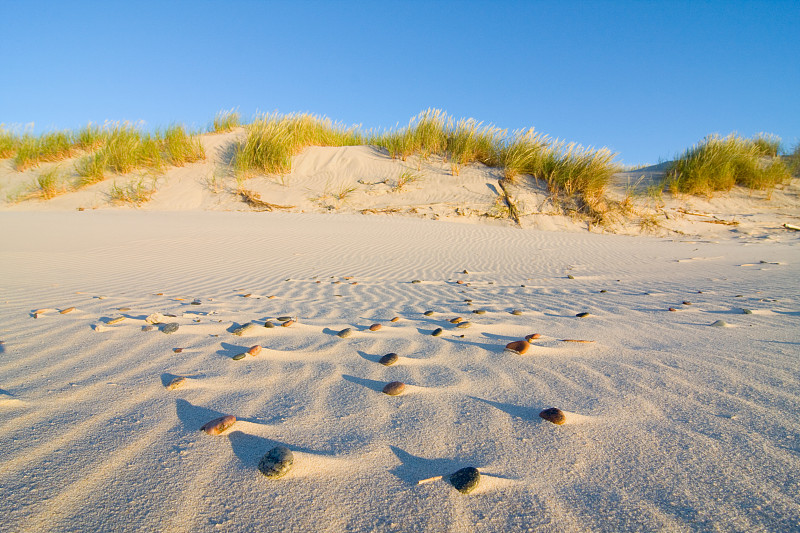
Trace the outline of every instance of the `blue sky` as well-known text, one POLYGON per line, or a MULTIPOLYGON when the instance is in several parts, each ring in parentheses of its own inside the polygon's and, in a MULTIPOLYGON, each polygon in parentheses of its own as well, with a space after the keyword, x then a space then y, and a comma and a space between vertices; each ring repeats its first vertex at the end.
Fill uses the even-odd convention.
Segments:
POLYGON ((613 150, 627 164, 652 163, 669 158, 712 133, 775 133, 790 147, 800 140, 800 2, 469 2, 257 2, 253 1, 205 2, 29 2, 0 0, 0 123, 21 127, 34 122, 34 132, 81 127, 91 121, 142 121, 150 128, 178 122, 204 128, 218 110, 236 108, 248 119, 256 112, 310 112, 367 128, 391 128, 432 106, 457 117, 470 117, 511 130, 532 127, 555 138, 613 150))

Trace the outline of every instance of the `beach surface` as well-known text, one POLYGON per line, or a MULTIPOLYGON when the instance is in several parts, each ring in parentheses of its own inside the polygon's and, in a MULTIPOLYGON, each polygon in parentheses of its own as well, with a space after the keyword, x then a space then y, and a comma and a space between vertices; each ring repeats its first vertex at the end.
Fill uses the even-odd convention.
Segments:
MULTIPOLYGON (((656 236, 602 234, 569 217, 532 214, 521 226, 467 212, 493 205, 495 194, 481 169, 463 171, 462 196, 447 218, 439 197, 396 200, 404 205, 438 205, 413 217, 360 214, 361 204, 298 207, 292 212, 257 212, 211 192, 213 175, 177 168, 144 209, 108 208, 99 186, 51 200, 7 204, 0 212, 0 531, 49 531, 798 531, 800 520, 800 235, 780 226, 797 218, 795 197, 774 197, 780 206, 747 210, 731 196, 704 204, 704 215, 731 220, 722 205, 739 214, 741 226, 707 223, 697 214, 678 219, 685 227, 656 236), (278 445, 290 449, 294 462, 283 478, 269 479, 258 469, 262 457, 278 445), (466 467, 478 468, 481 480, 469 495, 456 490, 449 476, 466 467), (227 414, 237 421, 216 436, 200 430, 203 425, 227 414), (566 415, 561 426, 542 419, 540 411, 558 407, 566 415), (506 345, 535 333, 525 354, 505 350, 506 345), (382 393, 387 382, 406 384, 399 396, 382 393), (399 356, 391 367, 378 363, 389 352, 399 356), (239 355, 261 345, 257 355, 239 355)), ((300 203, 285 185, 263 182, 260 195, 276 204, 300 203)), ((398 193, 374 193, 373 198, 395 199, 398 193)), ((352 170, 353 179, 375 180, 352 170)))

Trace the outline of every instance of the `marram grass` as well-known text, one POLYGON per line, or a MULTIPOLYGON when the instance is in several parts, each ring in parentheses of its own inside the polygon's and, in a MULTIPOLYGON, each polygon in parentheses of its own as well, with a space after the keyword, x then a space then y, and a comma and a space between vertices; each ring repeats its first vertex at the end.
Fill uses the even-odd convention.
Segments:
POLYGON ((213 120, 210 130, 215 133, 220 133, 232 131, 235 128, 241 126, 241 116, 239 112, 233 109, 229 110, 218 112, 213 120))

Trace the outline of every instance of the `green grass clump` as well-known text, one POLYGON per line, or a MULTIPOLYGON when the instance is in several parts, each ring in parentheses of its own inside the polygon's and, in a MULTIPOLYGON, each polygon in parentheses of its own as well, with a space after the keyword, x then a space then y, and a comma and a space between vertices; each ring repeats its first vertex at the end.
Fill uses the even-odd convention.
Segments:
POLYGON ((543 178, 544 162, 549 153, 551 142, 548 137, 530 129, 526 131, 516 132, 499 153, 499 164, 503 169, 505 179, 513 182, 520 174, 528 174, 536 177, 543 178))
POLYGON ((786 156, 787 163, 787 167, 792 176, 800 177, 800 142, 795 147, 793 151, 786 156))
POLYGON ((166 130, 159 136, 166 161, 173 166, 182 166, 186 164, 204 160, 206 156, 202 145, 197 137, 189 135, 183 126, 179 125, 174 125, 166 130))
POLYGON ((727 191, 738 185, 757 190, 768 190, 790 179, 790 174, 785 164, 779 159, 775 158, 780 141, 776 137, 762 135, 752 139, 743 138, 732 134, 725 137, 715 135, 709 136, 688 150, 668 167, 665 183, 674 192, 679 192, 710 197, 716 191, 727 191))
POLYGON ((41 162, 56 161, 72 156, 78 149, 74 133, 69 131, 48 132, 39 136, 34 136, 30 134, 26 134, 21 137, 18 144, 15 157, 15 168, 20 171, 36 166, 41 162))
POLYGON ((156 192, 155 181, 150 184, 145 184, 144 178, 134 181, 132 181, 121 187, 114 183, 109 193, 109 198, 112 203, 123 204, 130 204, 135 206, 139 206, 151 199, 152 195, 156 192))
POLYGON ((19 136, 13 132, 6 129, 4 125, 0 124, 0 159, 4 159, 9 158, 15 155, 20 141, 19 136))
POLYGON ((241 126, 241 118, 240 113, 232 109, 230 110, 217 112, 212 124, 211 131, 215 133, 219 133, 232 131, 235 128, 241 126))
POLYGON ((605 190, 612 175, 621 169, 613 160, 617 156, 605 148, 600 149, 586 148, 574 143, 567 144, 562 142, 549 146, 545 153, 543 161, 542 175, 546 181, 551 192, 577 198, 589 212, 599 212, 604 210, 603 202, 605 190))
POLYGON ((41 174, 37 179, 35 184, 38 189, 38 191, 45 200, 53 198, 61 193, 66 191, 66 189, 59 179, 59 170, 57 167, 41 174))
POLYGON ((364 144, 365 138, 356 127, 347 128, 326 118, 308 114, 284 115, 273 114, 259 118, 247 127, 247 139, 236 148, 234 163, 236 171, 245 174, 254 171, 273 174, 284 174, 290 172, 292 157, 308 146, 348 146, 364 144))

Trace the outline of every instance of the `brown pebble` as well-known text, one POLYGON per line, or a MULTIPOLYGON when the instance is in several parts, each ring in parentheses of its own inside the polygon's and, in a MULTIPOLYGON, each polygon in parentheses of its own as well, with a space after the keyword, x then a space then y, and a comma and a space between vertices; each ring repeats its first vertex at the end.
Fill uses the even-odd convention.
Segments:
POLYGON ((456 317, 452 319, 449 322, 453 324, 457 324, 463 321, 463 318, 461 317, 456 317))
POLYGON ((456 327, 459 329, 463 329, 468 328, 472 326, 472 323, 470 322, 461 322, 456 325, 456 327))
POLYGON ((226 415, 210 421, 203 425, 200 429, 210 435, 219 435, 227 429, 231 427, 236 421, 236 417, 232 415, 226 415))
POLYGON ((682 304, 685 305, 692 305, 692 303, 688 301, 683 301, 682 304))
POLYGON ((381 329, 382 325, 379 323, 374 323, 376 324, 372 324, 369 328, 370 331, 377 331, 381 329))
POLYGON ((515 352, 521 355, 525 354, 528 350, 530 346, 529 342, 525 340, 520 340, 518 341, 514 341, 506 345, 505 349, 511 351, 515 352))
POLYGON ((173 352, 176 353, 181 353, 183 350, 183 348, 173 348, 173 352))
POLYGON ((511 311, 511 314, 514 315, 518 316, 523 314, 523 311, 518 309, 515 309, 511 311))
POLYGON ((69 307, 60 311, 60 314, 67 314, 77 309, 74 307, 69 307))
POLYGON ((462 280, 457 280, 456 283, 460 285, 465 283, 464 282, 463 280, 462 280))
POLYGON ((254 345, 248 349, 247 354, 254 356, 258 355, 261 352, 262 348, 260 345, 254 345))
POLYGON ((399 358, 398 354, 394 353, 388 353, 380 358, 378 362, 385 366, 390 366, 396 363, 399 358))
POLYGON ((282 327, 287 327, 291 326, 296 323, 296 320, 292 319, 286 321, 281 324, 282 327))
POLYGON ((278 297, 275 295, 271 295, 266 298, 270 299, 274 299, 278 297))
POLYGON ((590 316, 590 313, 588 312, 580 312, 582 313, 578 313, 574 316, 582 318, 590 316))
POLYGON ((541 334, 537 333, 533 334, 531 334, 526 336, 525 339, 528 341, 538 339, 541 337, 541 334))
POLYGON ((422 314, 425 316, 432 316, 434 313, 434 311, 430 310, 427 311, 422 314))
POLYGON ((475 314, 485 314, 486 312, 486 310, 482 309, 478 309, 471 311, 475 314))
POLYGON ((676 308, 672 307, 671 307, 667 310, 671 312, 676 312, 677 310, 676 308))
POLYGON ((181 387, 186 383, 187 379, 186 377, 176 377, 169 382, 166 386, 167 390, 174 390, 181 387))
POLYGON ((352 284, 350 285, 356 285, 359 283, 355 281, 350 283, 352 284))
POLYGON ((560 409, 556 408, 549 408, 544 410, 539 413, 539 417, 543 418, 543 419, 553 423, 553 424, 560 425, 564 424, 566 420, 566 416, 564 414, 560 409))
POLYGON ((400 394, 405 390, 405 385, 403 382, 395 381, 389 383, 385 385, 382 391, 384 393, 391 396, 395 396, 400 394))
POLYGON ((396 316, 394 317, 389 321, 395 323, 396 322, 400 320, 400 317, 396 316))
POLYGON ((108 321, 107 324, 108 325, 113 325, 119 323, 125 319, 124 315, 119 317, 115 318, 108 321))

